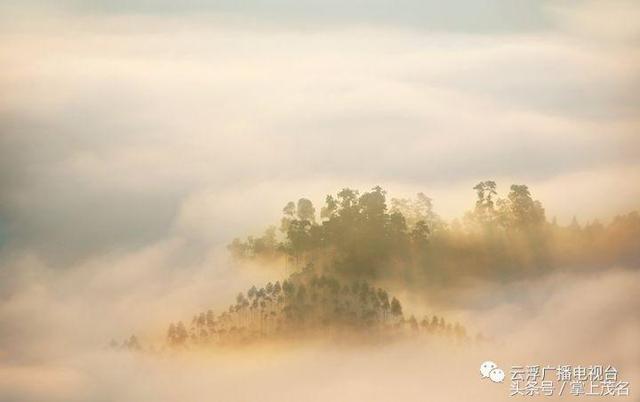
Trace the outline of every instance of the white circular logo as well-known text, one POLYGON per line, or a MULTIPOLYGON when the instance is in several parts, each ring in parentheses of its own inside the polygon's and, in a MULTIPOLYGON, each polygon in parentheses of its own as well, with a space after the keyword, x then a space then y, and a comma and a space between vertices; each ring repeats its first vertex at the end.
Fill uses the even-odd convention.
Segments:
POLYGON ((492 381, 497 383, 499 382, 503 382, 504 378, 505 378, 505 374, 503 370, 499 368, 496 368, 491 371, 489 376, 492 381))
POLYGON ((497 366, 494 362, 490 361, 486 361, 482 363, 480 367, 480 371, 482 378, 486 378, 490 376, 491 371, 498 367, 497 366))

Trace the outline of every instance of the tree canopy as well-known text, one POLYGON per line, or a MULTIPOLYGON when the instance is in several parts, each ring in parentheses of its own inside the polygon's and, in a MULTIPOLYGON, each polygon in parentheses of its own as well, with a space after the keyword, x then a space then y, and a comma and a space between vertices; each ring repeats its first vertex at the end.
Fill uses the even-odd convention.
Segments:
POLYGON ((461 218, 446 223, 435 211, 433 200, 423 193, 418 193, 415 199, 388 198, 385 190, 377 186, 366 192, 345 188, 333 195, 327 195, 318 220, 315 208, 309 199, 302 198, 285 206, 279 232, 271 226, 262 237, 233 240, 229 248, 236 258, 283 259, 297 271, 312 265, 316 272, 334 275, 340 278, 364 280, 399 279, 410 285, 420 286, 426 283, 444 284, 470 277, 506 280, 541 274, 560 268, 588 269, 596 264, 637 263, 640 253, 640 218, 636 212, 617 217, 607 226, 596 221, 580 226, 577 222, 565 227, 548 220, 542 203, 534 198, 529 188, 521 184, 511 185, 506 196, 501 197, 495 181, 482 181, 472 188, 476 194, 475 205, 461 218))

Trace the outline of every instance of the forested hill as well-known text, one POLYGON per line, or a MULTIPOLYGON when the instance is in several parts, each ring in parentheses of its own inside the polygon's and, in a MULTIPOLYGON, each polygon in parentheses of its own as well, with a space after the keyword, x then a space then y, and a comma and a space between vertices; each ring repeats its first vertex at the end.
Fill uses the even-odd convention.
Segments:
POLYGON ((575 218, 570 225, 562 226, 547 218, 543 204, 533 197, 526 185, 512 185, 505 197, 499 196, 495 181, 484 181, 474 186, 475 202, 462 218, 447 222, 435 212, 432 199, 421 193, 414 199, 388 199, 385 191, 379 187, 363 193, 348 188, 327 197, 319 213, 310 200, 303 198, 285 205, 280 223, 266 229, 261 236, 250 236, 245 240, 235 239, 228 247, 236 258, 278 262, 297 270, 312 265, 317 272, 335 275, 340 278, 370 280, 387 279, 398 280, 407 286, 446 285, 468 278, 508 280, 539 275, 559 269, 590 269, 613 265, 637 268, 640 264, 640 217, 637 212, 618 216, 606 225, 596 220, 580 225, 575 218))
MULTIPOLYGON (((226 311, 216 314, 211 310, 194 315, 190 321, 180 321, 169 324, 162 349, 186 349, 245 345, 264 340, 305 340, 310 338, 339 339, 377 342, 417 336, 443 338, 455 343, 462 343, 471 340, 465 328, 459 322, 447 322, 444 317, 424 316, 419 320, 413 315, 406 316, 400 301, 381 288, 376 288, 363 281, 344 282, 324 275, 318 276, 308 270, 294 275, 282 282, 268 283, 262 288, 251 287, 246 293, 239 293, 235 301, 226 311)), ((134 335, 122 343, 112 342, 112 347, 134 350, 146 349, 134 335)))
MULTIPOLYGON (((335 195, 328 195, 319 214, 310 200, 303 198, 285 205, 279 225, 268 227, 262 236, 233 241, 228 248, 238 260, 250 259, 266 266, 286 266, 291 273, 287 280, 268 284, 239 294, 235 303, 222 313, 214 314, 211 310, 197 314, 192 320, 173 323, 167 328, 166 345, 179 348, 200 345, 246 343, 257 339, 290 337, 301 338, 315 334, 363 334, 382 337, 404 333, 441 334, 457 340, 467 339, 467 331, 459 324, 448 323, 441 317, 407 317, 399 300, 382 288, 384 283, 393 283, 394 288, 412 291, 423 296, 435 290, 452 297, 451 285, 470 278, 501 281, 539 276, 561 269, 589 270, 613 265, 636 269, 640 266, 640 216, 635 212, 616 217, 606 225, 595 220, 581 226, 575 219, 569 226, 561 226, 547 219, 543 205, 533 197, 527 186, 513 184, 505 198, 498 195, 496 183, 487 180, 475 186, 476 202, 463 218, 447 222, 439 217, 430 198, 421 193, 414 199, 388 199, 385 191, 379 187, 363 193, 350 189, 343 189, 335 195)), ((139 348, 138 340, 133 337, 123 343, 126 348, 139 348)))

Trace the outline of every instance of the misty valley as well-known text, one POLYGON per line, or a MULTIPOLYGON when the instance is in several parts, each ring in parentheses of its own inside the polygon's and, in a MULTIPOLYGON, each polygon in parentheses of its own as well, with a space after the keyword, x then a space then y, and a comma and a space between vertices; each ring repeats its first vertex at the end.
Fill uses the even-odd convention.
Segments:
POLYGON ((324 338, 338 343, 355 342, 384 343, 414 337, 446 339, 461 346, 487 341, 481 332, 472 332, 462 323, 445 319, 437 314, 418 316, 405 310, 399 298, 390 295, 386 285, 417 298, 422 305, 433 310, 456 298, 463 289, 484 282, 503 284, 534 277, 539 278, 563 271, 589 273, 598 267, 621 265, 636 267, 640 256, 640 216, 635 212, 616 217, 607 226, 595 221, 581 225, 574 219, 569 226, 562 226, 547 218, 542 204, 533 198, 526 185, 512 185, 506 197, 499 197, 495 181, 482 181, 475 186, 476 198, 474 206, 462 219, 446 222, 435 212, 432 199, 420 192, 415 199, 389 199, 381 186, 363 193, 347 188, 327 197, 318 217, 313 203, 305 198, 286 204, 278 227, 270 225, 261 237, 250 236, 245 240, 235 239, 228 246, 229 253, 240 263, 250 261, 260 267, 280 267, 280 272, 289 272, 287 279, 271 281, 259 288, 255 286, 237 294, 235 302, 216 314, 213 307, 188 318, 169 323, 164 339, 143 340, 134 335, 119 341, 111 340, 110 349, 144 352, 157 352, 222 347, 239 348, 262 341, 300 341, 324 338))

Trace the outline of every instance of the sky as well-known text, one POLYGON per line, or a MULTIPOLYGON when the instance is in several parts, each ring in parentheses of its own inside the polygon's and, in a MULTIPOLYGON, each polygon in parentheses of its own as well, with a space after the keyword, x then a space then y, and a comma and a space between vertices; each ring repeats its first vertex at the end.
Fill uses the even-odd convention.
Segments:
POLYGON ((406 0, 392 3, 377 0, 372 2, 208 1, 169 2, 127 1, 2 2, 0 101, 0 241, 21 250, 33 250, 51 261, 71 261, 114 249, 135 249, 163 239, 172 231, 185 231, 205 242, 221 243, 275 220, 286 201, 305 195, 320 204, 325 196, 349 185, 365 190, 380 183, 393 196, 409 196, 421 190, 433 198, 437 210, 447 218, 458 217, 473 204, 472 186, 480 180, 495 179, 504 194, 511 183, 525 183, 559 221, 605 219, 638 208, 640 168, 639 108, 638 5, 630 1, 531 1, 443 2, 406 0))
MULTIPOLYGON (((140 322, 164 323, 213 305, 224 305, 249 284, 272 279, 267 272, 237 272, 224 251, 231 238, 256 233, 277 220, 287 201, 307 196, 319 207, 325 196, 348 186, 364 190, 380 184, 394 197, 409 197, 420 191, 433 198, 436 211, 448 220, 460 216, 474 205, 473 185, 492 178, 503 196, 512 183, 528 184, 548 215, 568 224, 574 215, 582 223, 598 218, 603 221, 640 208, 640 3, 633 1, 488 0, 484 1, 380 0, 115 1, 25 0, 0 3, 0 350, 0 399, 43 400, 30 382, 35 373, 45 394, 51 389, 51 400, 113 399, 118 400, 158 400, 157 391, 124 385, 123 374, 156 369, 116 361, 123 371, 113 370, 111 359, 95 352, 95 346, 136 329, 140 322), (97 384, 92 375, 107 379, 97 384)), ((553 326, 587 310, 556 311, 552 308, 582 294, 613 299, 593 301, 593 317, 602 317, 613 306, 625 306, 636 292, 634 273, 608 273, 606 278, 585 278, 567 293, 557 287, 540 306, 542 326, 553 326), (603 281, 623 290, 602 296, 590 290, 603 281)), ((496 324, 519 316, 521 306, 506 304, 487 314, 496 324)), ((151 377, 164 386, 175 372, 161 368, 151 377)), ((365 378, 356 377, 348 389, 357 394, 365 378)), ((633 328, 619 333, 637 334, 638 322, 615 322, 633 328)), ((621 361, 637 355, 637 346, 631 354, 615 349, 621 361)), ((296 372, 307 360, 283 363, 296 372)), ((574 335, 587 334, 579 324, 574 335)), ((384 350, 376 359, 388 361, 384 350)))

